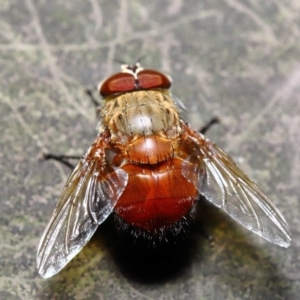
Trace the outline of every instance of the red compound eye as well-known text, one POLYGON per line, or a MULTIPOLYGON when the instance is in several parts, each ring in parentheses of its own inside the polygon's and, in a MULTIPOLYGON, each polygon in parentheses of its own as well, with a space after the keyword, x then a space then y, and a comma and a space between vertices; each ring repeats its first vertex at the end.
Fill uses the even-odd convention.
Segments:
POLYGON ((169 78, 165 75, 157 71, 153 70, 142 70, 137 72, 133 71, 132 70, 133 74, 122 72, 123 73, 118 73, 110 77, 104 81, 100 88, 100 93, 103 97, 115 94, 128 92, 136 90, 145 90, 158 88, 167 89, 171 87, 171 82, 169 78), (136 80, 134 75, 138 78, 136 80))
POLYGON ((133 75, 128 73, 117 73, 104 81, 100 88, 100 94, 103 96, 107 96, 119 93, 122 93, 134 90, 135 88, 135 79, 133 75))
POLYGON ((165 75, 157 71, 153 70, 143 70, 139 72, 137 76, 140 88, 146 90, 146 89, 157 88, 161 88, 166 89, 170 88, 171 84, 171 82, 169 78, 165 75))

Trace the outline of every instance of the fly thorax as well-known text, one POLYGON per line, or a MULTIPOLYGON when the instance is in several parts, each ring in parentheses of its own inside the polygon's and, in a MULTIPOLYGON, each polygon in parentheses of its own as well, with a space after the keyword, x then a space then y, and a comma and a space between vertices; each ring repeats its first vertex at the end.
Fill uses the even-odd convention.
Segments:
POLYGON ((173 100, 168 91, 162 90, 151 90, 149 91, 137 91, 116 96, 109 99, 102 113, 102 125, 108 128, 112 134, 112 136, 125 136, 129 137, 138 136, 146 136, 158 134, 163 134, 168 137, 178 133, 179 121, 179 116, 177 108, 173 100))
POLYGON ((111 133, 111 139, 121 149, 124 156, 130 161, 134 163, 139 163, 152 164, 167 160, 174 156, 174 144, 179 137, 181 130, 178 111, 174 102, 168 91, 159 91, 152 90, 150 91, 137 91, 120 95, 108 101, 105 110, 103 117, 103 125, 108 127, 111 133))

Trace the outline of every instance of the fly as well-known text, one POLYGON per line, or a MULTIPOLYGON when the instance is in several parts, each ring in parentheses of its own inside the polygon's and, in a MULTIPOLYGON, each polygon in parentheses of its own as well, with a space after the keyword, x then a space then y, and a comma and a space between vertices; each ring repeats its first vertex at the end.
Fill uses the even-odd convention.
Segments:
POLYGON ((39 274, 46 279, 59 272, 88 242, 98 227, 102 223, 113 213, 123 222, 146 234, 155 236, 171 230, 191 214, 200 195, 223 210, 240 224, 269 241, 282 247, 288 247, 291 243, 291 235, 287 222, 279 211, 259 188, 235 163, 230 156, 199 132, 195 130, 181 118, 179 105, 170 93, 171 79, 163 73, 154 70, 144 69, 138 63, 134 65, 122 65, 122 71, 106 79, 99 87, 99 91, 104 101, 103 107, 99 110, 100 118, 99 132, 96 139, 70 175, 62 192, 39 244, 37 255, 37 266, 39 274))

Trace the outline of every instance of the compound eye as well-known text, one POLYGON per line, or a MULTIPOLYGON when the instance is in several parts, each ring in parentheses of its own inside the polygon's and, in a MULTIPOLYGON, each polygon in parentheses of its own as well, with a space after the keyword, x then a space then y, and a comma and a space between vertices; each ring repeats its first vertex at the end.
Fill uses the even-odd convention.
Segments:
POLYGON ((99 93, 103 96, 107 96, 119 93, 123 93, 131 91, 135 89, 135 79, 133 75, 132 74, 124 73, 118 73, 114 75, 105 80, 100 87, 99 93))
POLYGON ((143 70, 139 72, 137 76, 140 88, 144 90, 155 88, 159 88, 166 89, 170 88, 171 84, 171 82, 169 78, 165 75, 164 74, 154 70, 143 70))

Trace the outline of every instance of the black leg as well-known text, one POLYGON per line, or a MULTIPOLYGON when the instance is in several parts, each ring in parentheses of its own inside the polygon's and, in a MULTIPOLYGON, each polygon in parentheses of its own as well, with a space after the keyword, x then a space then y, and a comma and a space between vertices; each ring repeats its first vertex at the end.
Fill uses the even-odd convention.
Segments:
MULTIPOLYGON (((72 169, 76 166, 69 162, 70 159, 74 159, 78 160, 82 158, 79 156, 58 155, 57 155, 49 153, 47 154, 43 153, 43 155, 42 155, 44 160, 51 160, 49 159, 55 160, 59 162, 72 169)), ((94 96, 93 93, 92 89, 85 89, 85 92, 89 97, 96 109, 96 114, 97 112, 97 108, 98 108, 100 104, 99 103, 94 96)))
POLYGON ((206 125, 201 128, 200 128, 199 132, 202 134, 204 134, 209 130, 212 125, 220 123, 220 119, 217 117, 215 117, 211 119, 206 125))
POLYGON ((63 164, 72 169, 74 169, 75 166, 68 161, 70 159, 77 159, 77 160, 81 158, 82 157, 76 156, 59 155, 47 154, 43 154, 43 159, 48 160, 52 159, 57 161, 63 164))
POLYGON ((96 108, 100 106, 100 104, 94 96, 92 89, 87 89, 89 88, 85 89, 85 92, 89 97, 91 101, 96 108))

